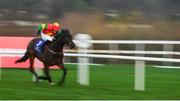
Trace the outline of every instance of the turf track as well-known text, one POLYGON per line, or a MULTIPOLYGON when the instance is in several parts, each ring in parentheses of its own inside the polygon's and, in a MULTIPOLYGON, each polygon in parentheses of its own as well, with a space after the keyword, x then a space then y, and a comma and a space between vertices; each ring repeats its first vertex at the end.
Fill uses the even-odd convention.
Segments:
MULTIPOLYGON (((21 100, 19 99, 28 100, 42 100, 49 99, 53 100, 60 99, 69 100, 73 99, 100 100, 98 99, 105 100, 121 100, 119 99, 125 100, 142 99, 153 100, 151 99, 159 100, 163 100, 180 99, 180 69, 169 69, 155 68, 148 66, 146 69, 146 91, 134 91, 134 69, 133 65, 115 65, 95 66, 91 66, 90 71, 90 86, 82 86, 77 83, 77 67, 74 65, 66 65, 68 69, 68 73, 65 85, 60 87, 56 85, 57 86, 50 86, 47 81, 43 81, 39 83, 33 83, 31 75, 29 71, 25 69, 2 69, 2 78, 0 81, 0 99, 4 99, 21 100)), ((58 70, 51 70, 51 74, 54 81, 56 82, 59 80, 61 72, 58 70)))

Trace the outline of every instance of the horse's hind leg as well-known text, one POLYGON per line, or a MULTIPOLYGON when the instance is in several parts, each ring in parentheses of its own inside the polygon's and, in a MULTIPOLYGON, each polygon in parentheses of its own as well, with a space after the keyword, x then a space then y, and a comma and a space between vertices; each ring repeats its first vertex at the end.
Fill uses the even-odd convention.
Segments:
POLYGON ((54 83, 52 83, 52 81, 49 71, 49 66, 45 64, 44 65, 44 72, 46 76, 47 77, 43 77, 40 79, 49 80, 47 81, 51 84, 49 85, 54 85, 54 83))
POLYGON ((32 55, 30 58, 30 65, 29 69, 32 74, 35 75, 36 79, 36 82, 40 81, 39 80, 38 76, 34 69, 34 57, 32 55))
POLYGON ((63 75, 61 79, 58 83, 60 85, 62 85, 64 83, 67 72, 67 70, 65 66, 63 65, 65 64, 62 64, 58 66, 59 68, 63 70, 63 75))

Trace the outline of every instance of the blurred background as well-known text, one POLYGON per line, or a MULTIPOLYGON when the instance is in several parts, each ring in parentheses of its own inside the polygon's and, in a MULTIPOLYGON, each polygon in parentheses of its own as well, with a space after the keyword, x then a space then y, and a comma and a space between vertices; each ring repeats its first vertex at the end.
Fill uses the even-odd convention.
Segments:
POLYGON ((74 36, 78 32, 88 33, 92 35, 93 39, 137 39, 168 40, 180 40, 180 0, 0 0, 0 35, 9 36, 36 36, 37 25, 41 23, 45 23, 60 22, 64 28, 69 28, 74 36))

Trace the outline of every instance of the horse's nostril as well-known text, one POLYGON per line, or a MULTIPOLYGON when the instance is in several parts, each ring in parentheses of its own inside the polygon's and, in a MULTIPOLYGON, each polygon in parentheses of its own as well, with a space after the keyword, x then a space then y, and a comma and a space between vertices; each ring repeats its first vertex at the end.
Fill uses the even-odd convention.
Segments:
POLYGON ((71 45, 71 49, 75 47, 74 45, 71 45))
POLYGON ((71 45, 71 49, 75 47, 75 44, 72 43, 71 45))
POLYGON ((74 43, 69 43, 67 44, 71 50, 73 47, 74 49, 75 45, 74 43))

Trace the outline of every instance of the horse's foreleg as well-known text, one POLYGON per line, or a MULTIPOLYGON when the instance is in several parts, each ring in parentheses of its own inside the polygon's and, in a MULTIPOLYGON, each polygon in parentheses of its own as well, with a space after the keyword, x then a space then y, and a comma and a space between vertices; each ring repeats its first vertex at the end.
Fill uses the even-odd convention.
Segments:
POLYGON ((29 69, 32 74, 35 75, 36 79, 36 82, 40 81, 39 80, 38 76, 34 69, 34 57, 30 57, 30 65, 29 69))
POLYGON ((67 70, 65 66, 64 65, 64 64, 60 65, 58 67, 63 70, 63 77, 62 75, 60 82, 59 80, 58 84, 61 85, 64 83, 67 72, 67 70))
POLYGON ((50 84, 53 85, 51 77, 49 71, 49 66, 45 64, 44 65, 44 72, 46 76, 44 79, 47 79, 50 84))

